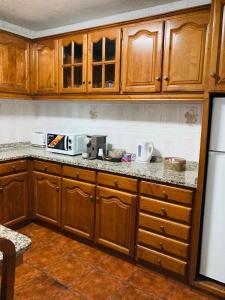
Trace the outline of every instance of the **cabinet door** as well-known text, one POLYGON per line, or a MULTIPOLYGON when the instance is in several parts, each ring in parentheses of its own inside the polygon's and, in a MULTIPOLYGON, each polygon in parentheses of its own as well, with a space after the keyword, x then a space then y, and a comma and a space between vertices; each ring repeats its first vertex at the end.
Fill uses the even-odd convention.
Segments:
POLYGON ((79 35, 71 36, 67 38, 60 39, 59 42, 59 87, 60 91, 65 93, 70 92, 76 93, 86 92, 86 80, 87 58, 87 34, 81 34, 79 35))
POLYGON ((209 82, 210 86, 210 90, 221 91, 225 91, 225 0, 220 0, 218 1, 213 1, 213 16, 212 21, 213 19, 212 29, 213 27, 212 34, 211 54, 210 57, 210 78, 209 82))
POLYGON ((93 32, 88 34, 88 92, 119 92, 120 58, 120 51, 121 29, 119 28, 110 29, 93 32))
POLYGON ((34 193, 35 209, 35 213, 36 217, 42 220, 55 225, 60 225, 60 221, 61 191, 61 178, 56 176, 42 173, 34 172, 34 193))
POLYGON ((0 180, 0 203, 1 217, 1 221, 4 225, 9 226, 25 220, 27 218, 28 204, 28 184, 27 173, 20 174, 15 174, 3 177, 0 180))
POLYGON ((25 93, 29 93, 29 43, 25 39, 21 38, 2 32, 0 34, 0 91, 4 91, 25 93))
POLYGON ((140 25, 125 27, 123 30, 122 73, 122 88, 123 92, 155 92, 160 91, 161 85, 161 75, 162 53, 163 26, 163 22, 148 22, 140 25))
POLYGON ((62 227, 66 230, 84 237, 90 239, 94 239, 94 221, 95 199, 95 185, 68 179, 63 179, 62 207, 62 227))
POLYGON ((34 44, 34 73, 35 93, 57 93, 58 77, 58 41, 52 39, 50 40, 44 40, 40 42, 34 44))
POLYGON ((207 11, 197 13, 191 13, 177 17, 172 18, 166 22, 165 29, 164 65, 163 68, 163 91, 204 91, 205 72, 206 52, 207 31, 209 16, 209 12, 207 11))
POLYGON ((116 191, 111 189, 99 187, 97 188, 96 221, 96 242, 103 245, 128 255, 132 256, 134 251, 135 218, 136 212, 136 196, 128 193, 116 191))

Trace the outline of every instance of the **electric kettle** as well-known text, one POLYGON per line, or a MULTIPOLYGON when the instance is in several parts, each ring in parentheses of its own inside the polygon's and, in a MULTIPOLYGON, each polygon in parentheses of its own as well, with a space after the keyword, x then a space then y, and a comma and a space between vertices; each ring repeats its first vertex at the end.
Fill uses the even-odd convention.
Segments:
POLYGON ((140 143, 137 145, 136 154, 136 161, 139 162, 150 162, 150 160, 151 160, 154 148, 154 146, 152 142, 148 142, 144 143, 140 143))

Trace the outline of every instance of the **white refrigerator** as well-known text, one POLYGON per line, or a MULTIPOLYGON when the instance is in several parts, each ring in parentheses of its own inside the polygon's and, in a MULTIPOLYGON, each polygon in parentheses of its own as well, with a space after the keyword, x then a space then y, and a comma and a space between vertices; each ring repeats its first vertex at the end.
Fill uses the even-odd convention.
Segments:
POLYGON ((201 250, 200 263, 200 274, 225 284, 225 97, 213 98, 212 115, 209 149, 208 150, 208 164, 206 182, 205 199, 205 203, 203 215, 203 226, 201 250))

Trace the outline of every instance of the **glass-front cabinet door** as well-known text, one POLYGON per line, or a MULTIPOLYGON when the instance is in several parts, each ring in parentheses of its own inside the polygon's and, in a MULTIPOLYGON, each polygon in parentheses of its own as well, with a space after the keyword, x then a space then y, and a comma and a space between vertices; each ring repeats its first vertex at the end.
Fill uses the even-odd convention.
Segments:
POLYGON ((86 80, 87 58, 87 34, 80 34, 82 35, 77 35, 62 39, 59 40, 59 82, 60 92, 75 92, 79 93, 86 92, 86 80))
POLYGON ((99 31, 88 34, 88 92, 119 92, 120 68, 120 52, 121 30, 118 28, 113 28, 99 31))

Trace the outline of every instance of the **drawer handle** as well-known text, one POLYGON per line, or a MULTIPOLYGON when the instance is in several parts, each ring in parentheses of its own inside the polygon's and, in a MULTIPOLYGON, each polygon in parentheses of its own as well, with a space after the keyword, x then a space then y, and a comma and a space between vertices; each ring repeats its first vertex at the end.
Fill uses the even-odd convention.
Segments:
POLYGON ((12 167, 13 170, 16 170, 16 166, 14 164, 12 167))
POLYGON ((4 189, 3 187, 0 187, 0 193, 3 193, 4 189))
POLYGON ((90 199, 92 203, 94 198, 92 195, 91 196, 90 194, 90 199))
POLYGON ((164 198, 165 199, 169 198, 168 197, 167 193, 164 191, 162 191, 162 194, 164 198))
POLYGON ((100 203, 100 197, 96 197, 97 203, 100 203))
POLYGON ((79 172, 76 172, 76 178, 79 178, 79 172))
POLYGON ((165 227, 162 225, 160 225, 160 228, 162 232, 165 232, 165 227))
POLYGON ((57 188, 56 186, 57 192, 58 192, 60 188, 59 187, 58 185, 57 188))
POLYGON ((161 267, 162 263, 161 259, 157 259, 158 266, 159 264, 161 267))
POLYGON ((159 242, 160 249, 163 250, 164 250, 164 246, 162 242, 159 242))
POLYGON ((45 171, 48 171, 48 169, 46 165, 44 168, 45 171))
POLYGON ((167 213, 165 208, 161 208, 161 210, 162 214, 166 216, 167 214, 167 213))
POLYGON ((114 184, 117 188, 118 184, 117 180, 114 180, 114 184))

